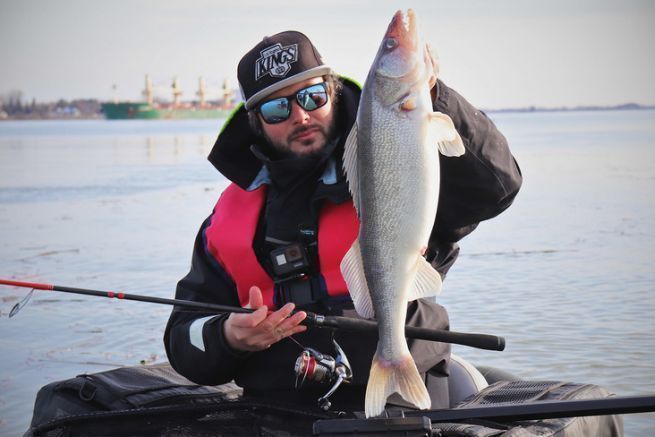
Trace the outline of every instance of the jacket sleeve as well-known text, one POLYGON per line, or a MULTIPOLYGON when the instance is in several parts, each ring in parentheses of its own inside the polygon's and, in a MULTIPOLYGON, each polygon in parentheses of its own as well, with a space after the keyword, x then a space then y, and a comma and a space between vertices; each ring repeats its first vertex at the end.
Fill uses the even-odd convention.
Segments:
MULTIPOLYGON (((164 342, 169 362, 177 372, 196 383, 204 385, 218 385, 232 380, 239 366, 249 354, 232 350, 224 339, 223 326, 228 314, 205 313, 174 307, 165 330, 164 342)), ((209 218, 201 228, 195 241, 190 272, 177 284, 176 299, 179 299, 233 306, 240 306, 235 285, 229 276, 207 251, 204 239, 204 229, 209 223, 209 218)))
POLYGON ((443 82, 438 81, 437 88, 438 96, 434 103, 434 110, 450 115, 463 141, 466 151, 461 157, 447 157, 440 155, 441 178, 439 206, 434 229, 430 241, 442 244, 456 242, 474 230, 478 223, 496 216, 509 207, 517 194, 522 182, 521 172, 509 149, 507 141, 491 120, 481 111, 475 108, 459 94, 446 86, 443 82))

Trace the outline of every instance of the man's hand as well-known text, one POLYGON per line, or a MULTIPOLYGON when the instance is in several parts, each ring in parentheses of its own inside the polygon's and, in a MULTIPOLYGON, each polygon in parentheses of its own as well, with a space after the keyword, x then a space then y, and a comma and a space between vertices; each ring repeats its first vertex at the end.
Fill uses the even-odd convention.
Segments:
POLYGON ((268 308, 264 305, 261 291, 258 287, 254 286, 249 289, 249 302, 247 308, 257 309, 252 313, 231 313, 224 325, 224 332, 227 342, 233 349, 241 351, 260 351, 268 348, 273 344, 288 336, 306 331, 307 327, 299 324, 307 317, 305 311, 300 311, 289 317, 295 307, 294 303, 288 303, 277 311, 269 313, 268 308))

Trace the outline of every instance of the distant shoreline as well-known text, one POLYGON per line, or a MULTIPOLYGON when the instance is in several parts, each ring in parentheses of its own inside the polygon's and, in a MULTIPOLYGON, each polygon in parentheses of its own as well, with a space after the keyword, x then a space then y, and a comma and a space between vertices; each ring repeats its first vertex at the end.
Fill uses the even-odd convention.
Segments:
POLYGON ((556 107, 552 108, 548 107, 538 107, 534 106, 518 108, 481 109, 484 113, 515 113, 548 112, 569 112, 592 111, 606 111, 629 110, 650 110, 655 109, 655 105, 644 105, 633 103, 627 103, 613 106, 587 106, 565 107, 556 107))
MULTIPOLYGON (((105 120, 104 115, 93 104, 91 108, 83 108, 80 111, 74 100, 73 105, 60 107, 43 111, 34 112, 9 114, 0 109, 0 122, 5 121, 30 120, 105 120)), ((510 113, 563 112, 602 111, 647 110, 651 110, 655 109, 655 105, 644 105, 633 103, 626 103, 624 104, 609 106, 586 106, 564 107, 542 107, 534 106, 515 108, 480 108, 482 112, 491 114, 510 113)))

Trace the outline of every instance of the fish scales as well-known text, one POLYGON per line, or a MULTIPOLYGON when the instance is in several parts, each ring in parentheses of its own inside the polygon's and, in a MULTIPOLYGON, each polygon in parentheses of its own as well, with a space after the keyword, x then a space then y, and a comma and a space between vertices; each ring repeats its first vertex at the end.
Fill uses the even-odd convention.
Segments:
POLYGON ((405 25, 403 12, 397 11, 389 26, 363 88, 355 124, 346 142, 344 157, 344 167, 360 220, 359 236, 342 261, 341 269, 358 313, 364 317, 375 317, 378 323, 379 341, 373 360, 366 393, 365 412, 368 417, 382 414, 388 396, 395 393, 420 408, 430 408, 430 397, 410 354, 404 334, 407 302, 422 297, 434 296, 441 291, 441 277, 422 256, 436 217, 439 186, 439 151, 451 157, 465 153, 462 142, 449 116, 433 112, 429 89, 436 83, 436 64, 428 48, 419 42, 414 13, 410 9, 405 25))

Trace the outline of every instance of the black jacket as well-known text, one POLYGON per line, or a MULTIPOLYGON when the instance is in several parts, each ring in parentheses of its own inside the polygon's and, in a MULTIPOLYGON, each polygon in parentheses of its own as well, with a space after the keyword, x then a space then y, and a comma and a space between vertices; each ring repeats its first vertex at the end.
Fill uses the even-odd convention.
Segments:
MULTIPOLYGON (((450 115, 464 143, 467 152, 459 159, 440 156, 441 174, 439 209, 426 256, 443 277, 454 261, 459 251, 456 242, 474 229, 480 221, 496 216, 511 204, 521 185, 521 173, 508 148, 506 140, 484 113, 474 108, 456 92, 439 81, 434 110, 450 115)), ((248 391, 286 390, 294 386, 293 365, 301 349, 293 341, 286 339, 261 352, 251 353, 234 351, 227 345, 221 329, 227 315, 215 316, 205 323, 202 332, 205 348, 204 352, 190 343, 189 327, 196 319, 209 316, 174 308, 167 326, 164 339, 169 361, 178 372, 197 383, 211 385, 234 380, 248 391)), ((224 126, 209 157, 210 162, 226 177, 243 188, 247 188, 262 168, 262 161, 252 152, 251 145, 263 142, 250 129, 245 110, 241 106, 224 126)), ((203 231, 209 222, 207 218, 196 237, 190 272, 178 284, 175 298, 238 306, 239 302, 234 282, 206 250, 203 231)), ((354 370, 354 388, 366 385, 372 356, 376 347, 376 336, 336 333, 336 339, 346 353, 354 370)), ((344 86, 337 104, 338 129, 342 135, 333 153, 340 163, 345 139, 355 119, 360 90, 351 82, 344 80, 344 86)), ((409 342, 410 350, 421 373, 433 368, 438 372, 446 373, 450 345, 418 340, 409 342)), ((448 318, 445 309, 432 301, 422 299, 408 304, 408 324, 436 329, 448 329, 448 318)), ((301 344, 332 355, 331 332, 319 329, 311 329, 294 337, 301 344)), ((326 197, 339 203, 349 198, 343 174, 339 172, 339 183, 327 187, 319 182, 311 200, 319 202, 326 197)), ((330 305, 325 312, 355 316, 351 302, 330 305)))

